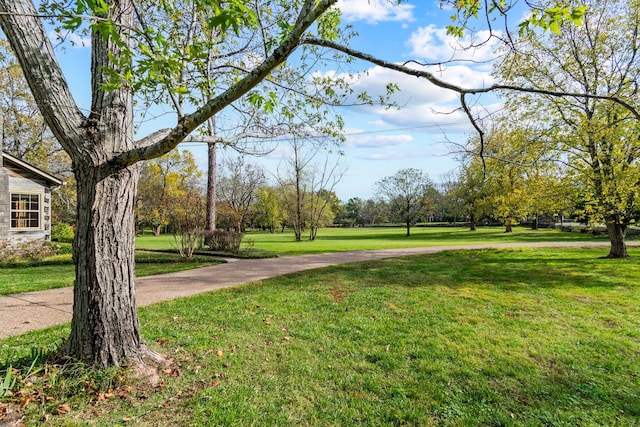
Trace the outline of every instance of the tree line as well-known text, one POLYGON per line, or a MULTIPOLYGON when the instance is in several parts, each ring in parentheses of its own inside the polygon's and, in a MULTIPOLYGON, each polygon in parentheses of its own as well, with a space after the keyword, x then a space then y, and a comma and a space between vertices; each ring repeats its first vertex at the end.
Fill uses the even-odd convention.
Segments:
MULTIPOLYGON (((517 155, 524 159, 531 146, 522 134, 491 134, 485 147, 486 155, 484 162, 472 156, 463 157, 460 168, 440 178, 440 182, 434 182, 425 171, 412 168, 403 169, 371 185, 374 197, 366 199, 355 197, 342 202, 332 189, 314 186, 314 182, 318 182, 317 169, 303 168, 293 160, 289 176, 281 173, 271 179, 262 167, 249 161, 243 156, 228 158, 218 167, 217 228, 238 233, 248 230, 267 230, 271 233, 293 231, 295 240, 307 239, 314 240, 320 228, 329 226, 350 227, 367 227, 392 224, 404 225, 408 237, 412 227, 422 223, 436 223, 467 225, 471 231, 479 224, 502 224, 509 233, 514 226, 525 222, 535 229, 543 224, 550 226, 569 218, 587 224, 599 224, 599 218, 586 209, 584 200, 585 188, 552 159, 539 158, 534 162, 507 162, 500 159, 515 157, 513 150, 522 150, 517 155)), ((136 223, 140 232, 146 228, 157 235, 163 232, 179 234, 205 229, 205 187, 200 172, 190 151, 178 150, 143 164, 136 206, 136 223)))

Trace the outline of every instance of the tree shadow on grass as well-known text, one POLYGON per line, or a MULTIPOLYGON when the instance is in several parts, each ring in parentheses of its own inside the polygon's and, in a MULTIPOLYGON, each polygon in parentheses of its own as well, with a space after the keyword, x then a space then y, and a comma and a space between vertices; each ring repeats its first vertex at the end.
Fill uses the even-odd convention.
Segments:
POLYGON ((360 264, 360 271, 351 267, 344 267, 346 272, 383 286, 392 284, 405 287, 444 286, 455 288, 474 286, 490 286, 507 291, 529 291, 537 289, 565 288, 570 287, 610 289, 617 286, 628 287, 635 283, 632 279, 636 274, 640 276, 640 264, 633 259, 620 259, 600 258, 601 250, 595 249, 573 250, 560 249, 555 252, 546 251, 550 258, 545 259, 543 255, 536 255, 537 251, 531 249, 525 253, 517 254, 510 250, 488 250, 447 251, 436 254, 420 255, 369 262, 360 264), (566 252, 576 257, 562 256, 566 252), (580 251, 585 251, 582 256, 576 254, 580 251))

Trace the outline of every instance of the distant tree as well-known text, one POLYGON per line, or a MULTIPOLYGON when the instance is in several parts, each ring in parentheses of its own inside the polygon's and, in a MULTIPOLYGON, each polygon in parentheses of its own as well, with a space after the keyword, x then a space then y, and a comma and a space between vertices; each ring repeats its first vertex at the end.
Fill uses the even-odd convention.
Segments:
POLYGON ((335 192, 324 189, 311 192, 309 205, 310 231, 309 240, 315 240, 319 228, 328 226, 332 224, 340 207, 340 201, 335 192))
POLYGON ((144 163, 142 167, 138 191, 136 199, 136 222, 140 225, 146 225, 151 227, 154 235, 159 236, 162 227, 170 224, 172 218, 176 218, 175 211, 182 208, 178 203, 179 196, 200 187, 200 180, 202 173, 197 166, 192 153, 186 149, 181 151, 173 151, 163 156, 144 163))
POLYGON ((232 224, 237 232, 243 232, 245 223, 258 196, 258 189, 265 184, 265 174, 261 167, 246 162, 243 156, 232 159, 228 159, 223 165, 218 184, 218 200, 224 204, 224 208, 219 214, 228 216, 227 223, 232 224))
POLYGON ((272 187, 263 187, 257 191, 257 200, 255 204, 256 224, 260 227, 268 229, 270 233, 274 233, 278 225, 282 223, 282 209, 279 202, 278 194, 278 190, 272 187))
POLYGON ((378 223, 382 223, 388 220, 388 213, 389 209, 385 201, 378 201, 371 199, 367 199, 363 204, 360 210, 359 214, 362 219, 363 223, 370 226, 374 225, 378 223))
POLYGON ((361 215, 361 210, 364 204, 363 200, 357 197, 353 198, 350 198, 346 203, 342 204, 336 220, 340 224, 353 226, 356 225, 363 225, 363 221, 361 215))
POLYGON ((455 223, 459 220, 465 220, 464 204, 459 191, 458 191, 461 184, 461 177, 458 171, 451 171, 441 176, 439 187, 440 199, 438 203, 441 218, 450 222, 455 223))
POLYGON ((168 215, 169 223, 173 231, 174 238, 176 242, 180 255, 184 258, 189 258, 193 255, 205 224, 205 215, 206 201, 202 190, 202 186, 187 186, 183 188, 176 189, 168 194, 168 200, 170 208, 168 215))
POLYGON ((308 226, 310 230, 309 240, 314 240, 321 224, 331 223, 336 213, 327 209, 333 201, 331 198, 323 197, 323 194, 330 194, 341 179, 344 173, 340 166, 340 158, 339 153, 334 153, 326 149, 325 144, 309 138, 293 138, 290 142, 290 152, 284 168, 279 168, 276 178, 281 189, 280 195, 283 208, 287 211, 288 222, 293 228, 296 241, 302 240, 302 233, 308 226), (327 221, 327 216, 331 216, 331 221, 327 221))
MULTIPOLYGON (((485 136, 482 158, 472 155, 464 166, 462 174, 464 180, 460 189, 460 195, 467 205, 468 211, 474 216, 487 215, 505 224, 505 232, 511 232, 514 225, 528 218, 533 218, 533 227, 537 228, 537 222, 540 215, 556 216, 563 209, 569 207, 571 187, 567 181, 562 162, 546 149, 548 134, 535 126, 531 127, 526 126, 527 120, 523 117, 515 127, 512 123, 512 114, 497 115, 493 127, 485 136)), ((479 142, 477 138, 472 138, 470 153, 477 152, 479 142)))
POLYGON ((434 208, 434 196, 436 192, 434 185, 426 173, 417 169, 411 168, 399 170, 395 175, 384 178, 376 183, 377 192, 379 196, 389 204, 392 217, 406 225, 406 235, 410 237, 410 228, 415 225, 420 217, 426 215, 430 210, 434 208))
MULTIPOLYGON (((496 128, 487 136, 485 142, 485 157, 483 161, 484 170, 483 196, 480 202, 484 212, 502 223, 505 227, 505 233, 512 232, 513 228, 531 212, 532 193, 528 187, 526 172, 528 165, 524 163, 523 154, 518 143, 520 140, 517 132, 511 133, 501 128, 496 128)), ((476 162, 481 162, 476 157, 476 162)))
POLYGON ((466 218, 469 224, 470 231, 476 230, 478 220, 484 215, 482 202, 485 192, 485 174, 482 162, 472 157, 462 162, 458 183, 453 190, 453 196, 461 206, 462 211, 466 218))

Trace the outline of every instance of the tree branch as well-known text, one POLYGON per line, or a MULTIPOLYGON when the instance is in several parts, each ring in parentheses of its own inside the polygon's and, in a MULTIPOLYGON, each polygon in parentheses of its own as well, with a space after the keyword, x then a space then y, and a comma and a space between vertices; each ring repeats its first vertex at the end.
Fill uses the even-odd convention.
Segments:
POLYGON ((74 158, 78 158, 82 154, 83 126, 86 119, 76 104, 60 67, 55 57, 52 46, 31 0, 0 0, 0 26, 12 45, 22 47, 15 50, 15 54, 23 70, 30 70, 24 74, 34 97, 47 124, 68 153, 74 158))
POLYGON ((339 51, 356 58, 361 59, 381 67, 397 71, 409 75, 425 79, 437 86, 446 89, 459 93, 460 95, 489 93, 502 90, 551 96, 552 97, 566 97, 605 100, 619 104, 629 111, 637 120, 640 120, 640 111, 633 106, 628 102, 615 96, 581 93, 557 91, 510 85, 498 84, 477 88, 466 88, 450 83, 438 78, 433 74, 427 71, 414 69, 409 67, 404 64, 399 64, 383 60, 371 55, 334 42, 314 37, 306 37, 299 42, 307 44, 330 48, 339 51))
POLYGON ((330 7, 338 0, 305 0, 295 24, 288 36, 265 60, 242 79, 214 98, 209 101, 192 114, 186 115, 179 120, 177 126, 170 130, 165 137, 151 145, 138 147, 115 157, 110 163, 113 166, 123 168, 142 160, 147 160, 165 154, 177 146, 189 134, 209 118, 248 92, 266 77, 278 66, 283 63, 294 50, 300 45, 300 41, 307 29, 330 7))

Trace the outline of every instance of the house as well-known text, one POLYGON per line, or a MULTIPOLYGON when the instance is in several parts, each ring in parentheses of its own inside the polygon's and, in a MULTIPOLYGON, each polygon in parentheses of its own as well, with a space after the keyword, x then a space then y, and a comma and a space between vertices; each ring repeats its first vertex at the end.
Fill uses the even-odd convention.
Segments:
POLYGON ((0 151, 0 242, 7 240, 14 242, 38 240, 42 241, 51 240, 51 191, 63 184, 61 180, 7 153, 0 151))

